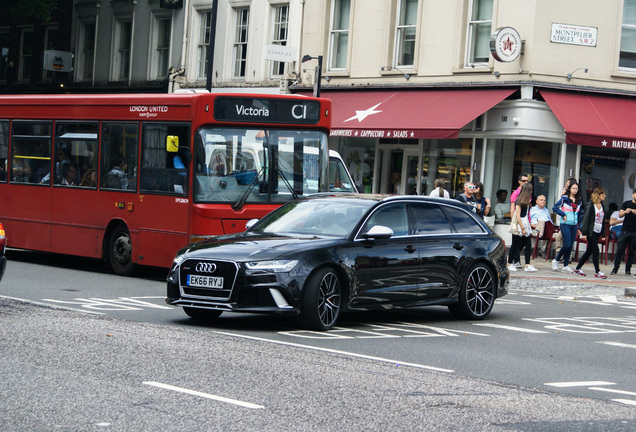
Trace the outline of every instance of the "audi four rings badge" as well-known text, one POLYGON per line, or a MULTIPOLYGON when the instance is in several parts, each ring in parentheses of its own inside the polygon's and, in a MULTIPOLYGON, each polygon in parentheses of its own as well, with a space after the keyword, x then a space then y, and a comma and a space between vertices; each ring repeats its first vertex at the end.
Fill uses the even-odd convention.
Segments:
POLYGON ((216 264, 212 263, 198 263, 195 268, 196 272, 209 273, 214 273, 216 269, 216 264))

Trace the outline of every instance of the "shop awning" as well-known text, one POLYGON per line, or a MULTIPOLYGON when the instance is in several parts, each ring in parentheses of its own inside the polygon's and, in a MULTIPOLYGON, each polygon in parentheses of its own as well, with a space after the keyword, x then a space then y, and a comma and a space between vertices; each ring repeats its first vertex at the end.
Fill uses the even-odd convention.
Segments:
POLYGON ((636 149, 636 99, 626 97, 541 90, 541 94, 565 130, 566 136, 566 143, 571 144, 627 149, 636 149))
POLYGON ((331 136, 391 138, 415 138, 446 139, 457 138, 461 128, 512 94, 515 89, 478 89, 464 90, 421 90, 385 91, 381 90, 367 91, 322 91, 321 97, 332 99, 332 129, 331 136))

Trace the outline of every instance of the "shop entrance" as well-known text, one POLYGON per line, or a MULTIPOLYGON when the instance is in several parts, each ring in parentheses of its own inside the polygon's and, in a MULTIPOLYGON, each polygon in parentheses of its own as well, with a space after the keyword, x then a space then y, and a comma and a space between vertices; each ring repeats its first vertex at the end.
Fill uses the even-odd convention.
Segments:
POLYGON ((472 146, 469 139, 462 140, 421 140, 413 145, 379 143, 376 153, 380 157, 376 164, 374 191, 381 193, 395 193, 413 195, 429 195, 434 188, 435 178, 441 178, 444 182, 444 188, 452 198, 463 191, 463 183, 470 179, 471 171, 470 167, 472 146))

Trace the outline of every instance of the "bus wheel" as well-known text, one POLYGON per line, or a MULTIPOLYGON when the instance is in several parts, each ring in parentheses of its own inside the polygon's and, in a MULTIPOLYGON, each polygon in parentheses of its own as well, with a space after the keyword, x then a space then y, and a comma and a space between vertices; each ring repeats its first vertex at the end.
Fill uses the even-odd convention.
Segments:
POLYGON ((115 228, 112 232, 109 240, 108 257, 109 264, 114 273, 125 276, 131 275, 134 269, 134 264, 132 261, 132 245, 130 235, 127 229, 121 226, 115 228))

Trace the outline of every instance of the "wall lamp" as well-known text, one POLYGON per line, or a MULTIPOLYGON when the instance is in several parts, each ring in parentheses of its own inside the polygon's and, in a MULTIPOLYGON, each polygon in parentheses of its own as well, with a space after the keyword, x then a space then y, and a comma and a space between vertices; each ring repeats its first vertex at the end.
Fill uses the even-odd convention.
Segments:
POLYGON ((393 68, 389 66, 383 66, 382 68, 381 66, 381 71, 390 71, 394 70, 399 72, 403 75, 406 80, 409 80, 411 75, 411 74, 405 72, 397 68, 393 68))
POLYGON ((320 91, 322 68, 322 64, 323 56, 321 55, 314 57, 305 54, 302 58, 301 62, 304 63, 313 59, 318 59, 318 64, 315 69, 315 78, 314 89, 313 93, 314 97, 320 97, 320 91))
POLYGON ((586 68, 580 67, 571 72, 567 74, 567 80, 570 81, 574 73, 580 70, 582 70, 585 72, 583 73, 588 73, 588 68, 586 68))

